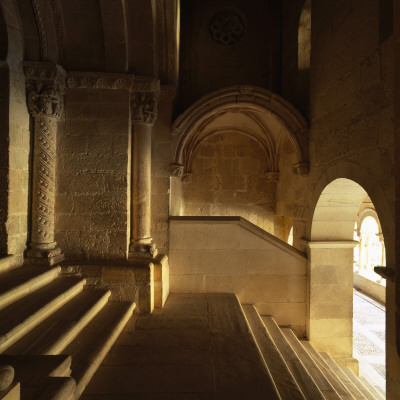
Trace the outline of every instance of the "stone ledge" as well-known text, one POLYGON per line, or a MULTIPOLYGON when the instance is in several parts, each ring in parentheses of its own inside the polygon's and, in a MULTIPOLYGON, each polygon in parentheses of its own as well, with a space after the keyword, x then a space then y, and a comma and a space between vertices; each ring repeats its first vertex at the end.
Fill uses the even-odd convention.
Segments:
POLYGON ((86 278, 87 282, 86 286, 94 287, 97 289, 106 289, 111 291, 110 301, 120 302, 129 301, 134 301, 137 305, 138 312, 143 313, 151 313, 155 307, 163 307, 169 294, 169 270, 168 257, 164 255, 160 255, 154 259, 108 260, 103 260, 65 261, 60 264, 62 268, 62 274, 81 276, 86 278))

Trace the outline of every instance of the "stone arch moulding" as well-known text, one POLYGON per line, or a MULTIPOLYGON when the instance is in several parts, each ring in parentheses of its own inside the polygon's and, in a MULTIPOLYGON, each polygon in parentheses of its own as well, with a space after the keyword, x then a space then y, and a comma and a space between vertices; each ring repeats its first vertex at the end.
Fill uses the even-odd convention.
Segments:
MULTIPOLYGON (((212 92, 204 96, 190 107, 174 121, 172 132, 172 153, 174 157, 174 163, 172 169, 176 175, 178 170, 180 175, 190 173, 192 156, 199 142, 204 139, 203 129, 216 118, 226 113, 232 112, 240 113, 255 121, 255 114, 263 114, 278 123, 282 131, 287 134, 296 154, 296 162, 293 166, 294 173, 301 175, 308 175, 309 168, 308 157, 308 129, 306 121, 298 110, 292 105, 280 96, 268 90, 259 87, 238 85, 212 92)), ((258 142, 265 144, 264 148, 271 157, 274 151, 269 144, 270 140, 267 127, 263 126, 263 135, 258 137, 258 142)))
POLYGON ((307 238, 311 240, 317 240, 312 235, 312 222, 316 207, 322 193, 329 184, 339 178, 344 178, 352 181, 361 186, 370 198, 374 206, 379 219, 381 228, 385 238, 387 238, 389 262, 394 263, 394 236, 395 228, 393 211, 390 205, 390 201, 385 194, 380 185, 371 175, 368 171, 359 165, 353 162, 343 161, 334 166, 327 169, 319 178, 316 182, 312 195, 311 204, 307 227, 307 238))
POLYGON ((378 226, 379 232, 381 235, 382 233, 382 229, 380 221, 377 213, 375 209, 373 208, 368 207, 361 212, 357 219, 357 223, 359 224, 358 229, 362 228, 361 227, 361 225, 365 218, 370 217, 372 217, 376 222, 378 226))

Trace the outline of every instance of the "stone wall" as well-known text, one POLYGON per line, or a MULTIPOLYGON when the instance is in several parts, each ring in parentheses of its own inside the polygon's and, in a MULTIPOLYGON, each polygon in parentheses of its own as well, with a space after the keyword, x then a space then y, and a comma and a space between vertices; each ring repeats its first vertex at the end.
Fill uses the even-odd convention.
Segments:
MULTIPOLYGON (((391 36, 381 43, 379 36, 380 26, 380 16, 379 1, 332 1, 312 3, 312 43, 310 109, 310 155, 311 167, 308 185, 310 197, 305 215, 307 222, 305 237, 310 237, 315 205, 322 191, 327 184, 337 178, 348 178, 358 183, 364 188, 375 205, 383 230, 387 252, 388 265, 394 262, 394 139, 393 116, 393 41, 391 36)), ((395 349, 394 304, 394 286, 388 281, 387 292, 387 338, 388 398, 398 398, 395 387, 399 385, 398 378, 394 378, 398 365, 398 360, 395 349)))
POLYGON ((170 223, 170 293, 235 293, 242 304, 255 304, 261 315, 272 315, 279 325, 290 325, 299 336, 304 336, 306 319, 306 271, 307 259, 304 255, 273 236, 242 219, 237 217, 172 217, 170 223))
POLYGON ((83 258, 88 259, 117 259, 126 257, 129 234, 130 207, 128 203, 130 188, 130 163, 129 90, 95 89, 67 89, 66 98, 66 117, 59 134, 58 147, 56 215, 56 238, 67 259, 83 258))
POLYGON ((4 75, 3 83, 9 80, 3 87, 8 98, 1 105, 1 113, 5 112, 8 100, 8 116, 1 116, 8 119, 9 125, 8 129, 2 131, 2 136, 8 146, 8 189, 4 188, 8 194, 8 212, 6 216, 6 228, 8 239, 1 251, 17 256, 18 262, 22 262, 22 256, 26 246, 28 235, 28 203, 30 142, 29 117, 26 105, 25 78, 22 68, 23 50, 23 33, 19 26, 16 10, 11 2, 6 2, 6 13, 4 17, 7 22, 7 29, 9 50, 7 56, 7 68, 2 68, 2 72, 6 74, 9 70, 8 80, 4 75))
POLYGON ((255 0, 242 1, 238 0, 186 0, 181 2, 180 74, 180 81, 177 105, 177 115, 183 111, 202 96, 213 91, 221 88, 239 84, 255 85, 267 88, 277 93, 280 92, 280 19, 281 8, 279 1, 255 0))
POLYGON ((240 216, 255 224, 268 232, 273 233, 276 183, 268 182, 265 175, 267 168, 266 154, 256 141, 245 135, 234 133, 220 133, 210 136, 201 143, 194 154, 192 177, 191 182, 183 184, 183 193, 184 215, 189 216, 240 216))

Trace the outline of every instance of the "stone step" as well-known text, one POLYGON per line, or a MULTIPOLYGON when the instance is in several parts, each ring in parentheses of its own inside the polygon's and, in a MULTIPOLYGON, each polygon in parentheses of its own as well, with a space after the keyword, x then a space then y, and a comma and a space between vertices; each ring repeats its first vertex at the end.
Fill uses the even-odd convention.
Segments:
POLYGON ((282 356, 264 325, 262 320, 254 305, 243 305, 243 310, 251 328, 261 354, 269 370, 275 384, 278 392, 282 399, 300 400, 304 400, 305 398, 295 380, 284 360, 282 356))
POLYGON ((327 364, 340 380, 346 387, 355 399, 360 400, 365 399, 365 397, 362 393, 352 381, 348 377, 341 368, 328 353, 323 352, 319 354, 327 364))
POLYGON ((61 271, 61 267, 50 268, 34 266, 24 266, 12 269, 5 272, 0 275, 0 310, 12 303, 33 292, 49 283, 57 277, 61 271))
POLYGON ((366 388, 374 395, 377 400, 385 400, 385 395, 378 390, 378 387, 372 385, 372 380, 371 382, 367 380, 367 379, 363 377, 359 377, 359 378, 366 388))
POLYGON ((59 277, 59 278, 38 290, 11 304, 0 311, 0 352, 4 352, 9 347, 43 321, 49 316, 82 291, 85 283, 85 279, 73 277, 59 277))
POLYGON ((18 382, 13 382, 8 388, 2 391, 0 391, 0 399, 3 400, 20 400, 20 383, 18 382))
POLYGON ((304 366, 310 374, 312 378, 319 388, 327 400, 340 400, 340 396, 333 387, 309 354, 302 345, 296 336, 290 328, 282 328, 282 331, 288 341, 300 359, 304 366))
POLYGON ((14 268, 15 260, 15 256, 13 255, 8 255, 6 256, 0 257, 0 274, 1 274, 13 268, 14 268))
POLYGON ((270 336, 279 350, 302 392, 307 400, 325 400, 324 396, 301 361, 281 330, 274 320, 271 316, 261 316, 262 320, 270 336))
POLYGON ((317 365, 321 371, 328 380, 335 390, 339 395, 341 399, 350 400, 359 400, 359 397, 355 398, 344 384, 340 379, 329 366, 325 361, 317 350, 312 346, 310 342, 306 340, 302 340, 301 343, 313 360, 317 365))
POLYGON ((376 400, 375 396, 371 393, 352 371, 347 367, 342 367, 343 371, 346 375, 360 391, 363 395, 365 399, 370 400, 376 400))
POLYGON ((74 379, 70 377, 47 377, 42 383, 41 385, 36 384, 30 385, 21 385, 21 399, 26 400, 53 400, 70 399, 73 395, 76 388, 76 383, 74 379))
POLYGON ((15 372, 15 381, 21 382, 21 387, 38 387, 42 386, 48 377, 70 377, 71 369, 71 357, 67 355, 37 356, 38 355, 21 355, 11 356, 2 354, 0 357, 0 363, 5 364, 12 365, 15 372))
POLYGON ((60 354, 63 350, 95 316, 106 304, 111 293, 110 291, 102 290, 84 290, 31 331, 9 348, 7 350, 7 354, 60 354))
POLYGON ((108 352, 120 334, 122 330, 130 318, 136 306, 136 303, 120 302, 109 302, 96 316, 80 333, 71 344, 64 349, 64 353, 72 355, 72 376, 76 381, 77 385, 73 399, 78 399, 108 352))

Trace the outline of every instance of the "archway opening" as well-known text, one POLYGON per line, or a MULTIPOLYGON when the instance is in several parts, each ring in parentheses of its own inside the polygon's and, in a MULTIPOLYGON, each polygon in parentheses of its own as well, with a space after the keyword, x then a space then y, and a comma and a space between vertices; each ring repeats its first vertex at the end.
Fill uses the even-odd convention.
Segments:
MULTIPOLYGON (((297 110, 278 95, 261 88, 250 86, 233 86, 206 95, 188 109, 174 122, 172 150, 175 154, 175 162, 171 165, 170 198, 170 216, 240 216, 287 242, 289 228, 288 221, 291 221, 290 207, 281 207, 277 211, 278 189, 287 186, 289 180, 308 175, 308 150, 305 120, 297 110)), ((279 204, 285 204, 286 199, 279 204)))
MULTIPOLYGON (((347 364, 355 371, 365 375, 365 363, 360 358, 359 352, 354 353, 353 332, 353 279, 354 249, 359 243, 354 235, 354 228, 358 221, 361 229, 362 223, 366 219, 364 227, 365 231, 379 230, 365 217, 370 216, 365 211, 366 198, 372 207, 373 206, 365 189, 353 180, 342 178, 331 181, 323 190, 315 206, 311 229, 309 272, 309 318, 308 335, 310 340, 319 351, 325 351, 337 358, 339 363, 347 364)), ((363 339, 373 339, 370 343, 365 342, 360 344, 371 347, 377 344, 373 332, 367 333, 366 327, 359 323, 354 325, 357 329, 361 326, 363 330, 361 334, 357 332, 358 340, 363 334, 363 339)), ((383 320, 383 336, 385 335, 383 320)))
MULTIPOLYGON (((387 282, 379 275, 375 273, 374 266, 386 266, 386 253, 383 234, 379 219, 375 209, 369 198, 367 198, 362 205, 357 217, 354 229, 354 239, 360 243, 354 248, 354 261, 355 287, 357 284, 357 274, 368 280, 385 287, 387 282)), ((385 304, 384 289, 381 296, 372 290, 374 286, 369 287, 359 287, 369 295, 375 298, 385 304)))

